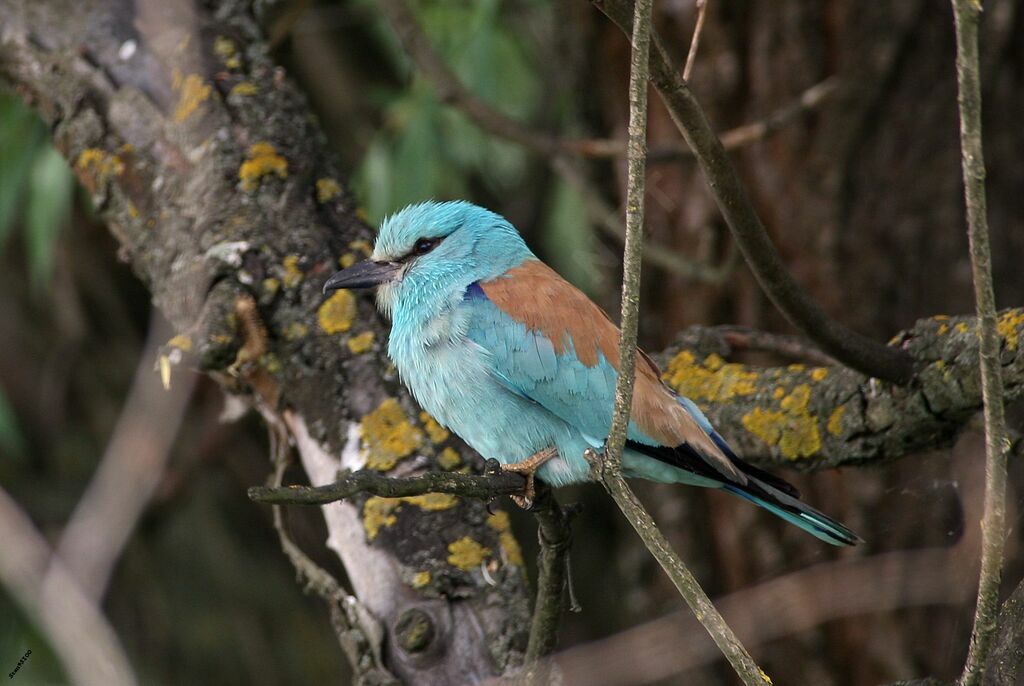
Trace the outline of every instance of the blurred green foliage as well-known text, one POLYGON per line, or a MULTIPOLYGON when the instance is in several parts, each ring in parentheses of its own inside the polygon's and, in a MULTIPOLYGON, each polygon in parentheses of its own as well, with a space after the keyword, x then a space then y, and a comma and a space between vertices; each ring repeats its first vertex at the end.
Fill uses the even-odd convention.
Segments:
POLYGON ((26 256, 33 285, 44 289, 52 273, 53 255, 58 235, 69 220, 74 187, 73 178, 65 160, 53 147, 44 123, 20 99, 12 95, 0 93, 0 196, 0 249, 5 247, 15 227, 22 224, 26 256))

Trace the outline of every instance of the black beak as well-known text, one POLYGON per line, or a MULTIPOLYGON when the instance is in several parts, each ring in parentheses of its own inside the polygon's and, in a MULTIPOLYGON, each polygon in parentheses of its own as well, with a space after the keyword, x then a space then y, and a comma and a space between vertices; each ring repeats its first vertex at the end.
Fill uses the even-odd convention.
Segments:
POLYGON ((323 294, 340 289, 352 289, 371 288, 394 279, 402 265, 396 262, 378 262, 366 260, 334 274, 324 283, 323 294))

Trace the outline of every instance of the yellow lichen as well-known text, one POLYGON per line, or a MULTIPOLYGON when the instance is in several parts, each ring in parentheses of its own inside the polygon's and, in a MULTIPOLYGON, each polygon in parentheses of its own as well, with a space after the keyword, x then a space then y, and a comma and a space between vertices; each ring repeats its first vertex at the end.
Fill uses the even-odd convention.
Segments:
POLYGON ((936 321, 946 321, 950 319, 951 318, 947 315, 943 315, 939 314, 941 315, 935 315, 931 318, 936 321))
POLYGON ((246 97, 255 95, 259 93, 259 88, 251 82, 247 81, 242 81, 233 86, 229 93, 229 97, 234 96, 246 97))
POLYGON ((237 49, 233 40, 219 35, 215 40, 213 48, 215 53, 221 58, 226 67, 230 69, 236 69, 241 67, 241 58, 237 53, 237 49))
POLYGON ((1024 310, 1018 309, 1005 312, 998 320, 997 325, 997 330, 1000 336, 1004 339, 1009 350, 1016 350, 1019 343, 1019 330, 1024 323, 1024 310))
POLYGON ((247 160, 240 166, 238 174, 243 190, 252 191, 259 187, 261 178, 269 174, 274 174, 283 179, 287 177, 288 169, 288 164, 284 157, 278 154, 274 146, 266 142, 258 142, 249 147, 247 160))
POLYGON ((128 200, 127 206, 129 214, 133 219, 137 219, 139 217, 139 213, 138 209, 134 203, 128 200))
POLYGON ((361 354, 369 350, 372 346, 375 337, 373 331, 367 331, 353 336, 347 341, 347 345, 350 351, 354 354, 361 354))
POLYGON ((372 496, 365 503, 363 509, 363 524, 368 540, 374 540, 381 529, 394 525, 397 521, 394 511, 400 504, 399 500, 372 496))
POLYGON ((950 328, 948 324, 943 323, 939 326, 937 331, 937 335, 944 335, 949 332, 950 328))
POLYGON ((412 587, 417 589, 425 587, 430 583, 432 576, 429 571, 421 571, 414 574, 412 578, 412 587))
POLYGON ((308 326, 300 322, 293 322, 286 326, 283 333, 286 340, 296 340, 307 335, 308 331, 308 326))
POLYGON ((773 398, 777 400, 785 396, 786 391, 784 387, 780 386, 774 389, 773 394, 773 398))
POLYGON ((115 176, 121 175, 124 170, 124 163, 117 155, 109 154, 104 150, 96 148, 87 148, 80 153, 75 165, 80 174, 90 176, 98 184, 106 181, 115 176))
POLYGON ((820 450, 821 442, 817 419, 809 413, 810 387, 806 384, 799 384, 792 392, 781 399, 778 410, 755 408, 741 417, 741 422, 746 429, 769 445, 778 447, 782 455, 790 459, 796 459, 813 455, 820 450))
POLYGON ((298 255, 287 255, 283 261, 283 267, 284 273, 282 279, 283 285, 287 288, 293 288, 299 284, 302 280, 304 275, 298 265, 300 259, 298 255))
POLYGON ((174 120, 179 123, 183 122, 187 119, 197 110, 200 105, 210 97, 213 88, 204 82, 201 76, 197 74, 190 74, 180 81, 176 87, 180 94, 174 113, 174 120))
POLYGON ((333 334, 348 331, 351 327, 354 318, 356 314, 356 301, 351 292, 345 289, 340 289, 327 299, 318 309, 318 320, 320 328, 328 334, 333 334))
POLYGON ((711 355, 706 358, 703 364, 697 363, 691 351, 683 350, 669 362, 664 378, 668 384, 680 393, 696 401, 702 400, 720 402, 739 396, 751 395, 756 392, 757 373, 746 370, 743 365, 732 363, 725 363, 716 355, 711 355))
POLYGON ((831 412, 827 422, 827 431, 832 435, 837 437, 842 434, 842 421, 845 414, 845 406, 838 406, 831 412))
POLYGON ((348 252, 350 253, 346 253, 339 258, 339 264, 343 269, 351 266, 358 261, 358 257, 354 253, 348 252))
POLYGON ((812 370, 810 374, 812 380, 819 382, 823 380, 828 376, 829 370, 823 367, 819 367, 812 370))
POLYGON ((262 285, 264 291, 270 295, 276 294, 280 287, 280 281, 276 278, 271 277, 263 280, 262 285))
POLYGON ((191 351, 193 344, 191 337, 185 334, 178 334, 171 338, 166 345, 170 347, 175 347, 185 352, 191 351))
POLYGON ((425 511, 440 511, 452 508, 457 505, 459 501, 457 497, 451 494, 435 493, 429 493, 424 495, 412 496, 407 496, 400 499, 403 501, 415 505, 425 511))
POLYGON ((479 566, 487 556, 491 555, 491 550, 475 541, 467 535, 446 546, 449 552, 447 560, 449 564, 461 570, 468 571, 479 566))
POLYGON ((366 467, 380 471, 391 470, 399 460, 409 456, 421 445, 423 438, 422 434, 409 419, 395 398, 386 398, 378 408, 365 416, 362 421, 362 435, 368 451, 366 467))
POLYGON ((957 332, 962 334, 966 334, 970 331, 970 327, 964 322, 958 322, 954 327, 957 332))
POLYGON ((419 417, 430 440, 435 443, 441 443, 448 439, 450 433, 443 427, 427 412, 421 411, 419 417))
POLYGON ((497 511, 490 515, 487 520, 487 524, 499 534, 499 542, 504 553, 507 563, 518 566, 523 566, 524 562, 521 549, 511 530, 510 519, 508 513, 503 511, 497 511))
POLYGON ((460 466, 461 462, 461 458, 458 452, 453 447, 445 447, 440 453, 437 458, 438 466, 442 469, 448 471, 453 470, 460 466))
POLYGON ((316 195, 318 202, 325 203, 337 197, 341 194, 341 188, 338 182, 334 179, 329 177, 321 178, 316 181, 316 195))
POLYGON ((363 252, 365 256, 370 256, 372 252, 372 247, 369 242, 362 240, 356 240, 349 243, 349 248, 354 251, 363 252))

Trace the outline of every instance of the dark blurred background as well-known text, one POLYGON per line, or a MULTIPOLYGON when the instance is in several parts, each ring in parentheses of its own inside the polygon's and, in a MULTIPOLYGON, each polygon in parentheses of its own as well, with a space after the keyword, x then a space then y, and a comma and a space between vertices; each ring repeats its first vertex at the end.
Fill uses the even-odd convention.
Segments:
MULTIPOLYGON (((770 120, 824 81, 827 95, 733 153, 752 198, 792 271, 834 317, 883 341, 921 317, 973 311, 960 175, 952 12, 946 0, 826 0, 711 0, 691 84, 719 131, 770 120)), ((983 482, 983 443, 969 427, 954 446, 889 464, 809 475, 789 474, 808 501, 847 523, 868 542, 855 550, 836 551, 754 509, 710 492, 646 485, 637 489, 711 595, 754 618, 740 633, 776 684, 869 685, 925 675, 954 679, 962 664, 971 627, 983 482)), ((116 242, 97 220, 42 125, 15 95, 0 95, 0 483, 55 543, 122 421, 144 432, 176 418, 166 414, 133 416, 126 400, 137 374, 155 375, 151 331, 166 331, 145 290, 118 257, 116 242)), ((303 594, 272 530, 268 509, 248 502, 244 489, 267 479, 269 446, 257 419, 221 422, 224 402, 215 383, 198 379, 157 488, 114 571, 103 605, 144 683, 335 684, 348 670, 321 602, 303 594)), ((267 27, 277 60, 301 83, 344 164, 369 223, 422 198, 467 198, 504 214, 520 228, 535 251, 611 311, 617 311, 621 248, 596 206, 621 207, 625 160, 581 160, 572 184, 544 158, 480 131, 462 113, 443 103, 403 53, 373 1, 283 0, 272 5, 267 27)), ((436 47, 471 91, 537 131, 576 137, 625 138, 629 44, 615 27, 583 0, 445 0, 411 5, 436 47)), ((571 561, 581 612, 566 617, 560 658, 570 683, 733 683, 728 668, 711 658, 696 666, 683 652, 690 626, 676 594, 626 524, 596 486, 566 489, 559 498, 586 504, 577 522, 571 561)), ((660 250, 712 268, 724 278, 696 278, 664 265, 645 263, 642 346, 655 352, 692 324, 737 324, 774 331, 789 331, 730 247, 728 233, 692 159, 668 152, 648 168, 648 236, 660 250)), ((1024 306, 1024 17, 1017 0, 987 0, 981 34, 989 212, 999 306, 1024 306)), ((16 677, 19 683, 62 683, 61 668, 9 598, 0 591, 0 670, 12 668, 28 647, 34 653, 16 677)), ((692 0, 666 0, 656 4, 656 24, 675 59, 684 59, 697 13, 692 0)), ((1012 459, 1006 591, 1024 574, 1019 538, 1024 467, 1012 459)), ((291 509, 290 520, 298 542, 327 566, 339 566, 322 551, 325 532, 316 512, 291 509)), ((675 128, 652 96, 651 150, 679 145, 675 128)), ((512 510, 514 525, 530 558, 536 541, 531 517, 512 510)), ((792 362, 762 354, 738 359, 763 365, 792 362)), ((1020 430, 1020 413, 1011 407, 1012 428, 1020 430)))

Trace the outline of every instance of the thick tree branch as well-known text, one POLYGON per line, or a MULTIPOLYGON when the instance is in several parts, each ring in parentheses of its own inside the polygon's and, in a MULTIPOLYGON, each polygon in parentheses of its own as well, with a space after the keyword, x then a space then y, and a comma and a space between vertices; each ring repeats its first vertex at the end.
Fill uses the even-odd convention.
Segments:
MULTIPOLYGON (((649 64, 652 84, 656 86, 674 121, 696 156, 722 214, 749 266, 768 296, 789 321, 806 336, 821 346, 823 350, 850 367, 878 378, 906 384, 913 375, 912 362, 904 352, 882 345, 854 332, 827 316, 788 271, 755 211, 721 141, 712 129, 702 108, 670 62, 656 35, 653 35, 649 64)), ((595 4, 628 36, 632 33, 631 0, 594 0, 595 4)))
MULTIPOLYGON (((342 291, 325 303, 319 287, 341 258, 358 260, 373 235, 360 221, 323 136, 297 88, 269 59, 249 2, 210 3, 188 0, 55 0, 48 2, 0 0, 0 80, 13 86, 49 123, 55 143, 92 197, 100 215, 121 243, 121 249, 179 335, 171 343, 191 362, 218 378, 228 392, 247 398, 275 423, 286 413, 304 468, 327 466, 310 481, 322 485, 339 470, 366 467, 407 476, 444 464, 474 464, 475 457, 418 410, 387 369, 380 344, 387 332, 370 301, 342 291)), ((347 575, 360 602, 382 627, 386 667, 404 682, 459 683, 497 676, 520 665, 528 638, 529 595, 518 555, 505 551, 515 540, 490 519, 483 503, 467 499, 432 500, 382 512, 380 499, 362 497, 324 507, 332 547, 345 561, 347 575), (433 627, 428 643, 402 640, 410 618, 433 627)))
POLYGON ((982 529, 981 569, 974 623, 968 655, 960 680, 962 686, 973 686, 979 683, 983 675, 991 641, 997 625, 999 592, 1005 544, 1007 453, 1010 447, 1005 422, 1002 373, 999 357, 1000 342, 998 332, 986 209, 984 160, 983 156, 980 69, 978 53, 978 26, 981 10, 981 0, 953 0, 957 49, 956 65, 958 81, 961 149, 971 263, 978 319, 979 356, 986 439, 986 490, 982 529))

